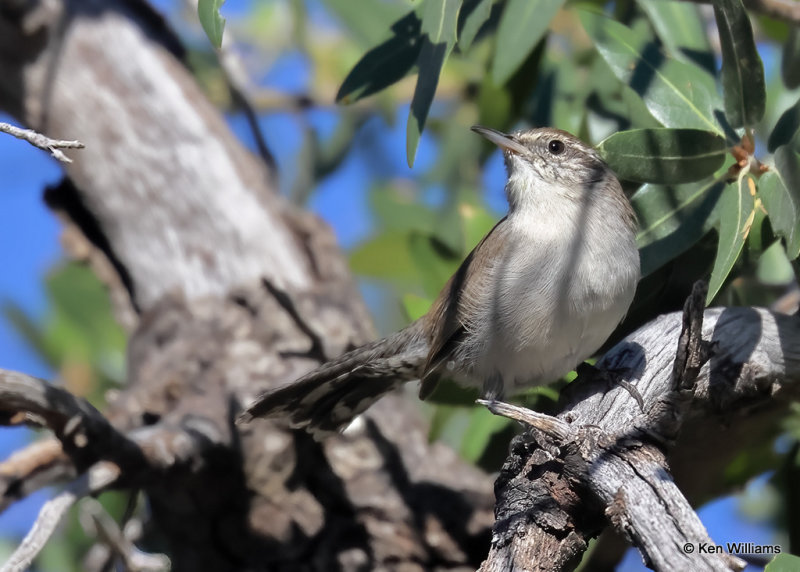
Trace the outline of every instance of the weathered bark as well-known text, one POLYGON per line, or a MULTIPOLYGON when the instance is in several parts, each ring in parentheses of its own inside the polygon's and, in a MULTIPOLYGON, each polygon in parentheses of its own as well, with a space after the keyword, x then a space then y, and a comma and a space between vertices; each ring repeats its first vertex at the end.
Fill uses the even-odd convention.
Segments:
MULTIPOLYGON (((106 413, 114 428, 141 446, 141 459, 114 459, 128 471, 117 484, 145 489, 156 525, 177 570, 382 568, 425 569, 475 568, 488 547, 492 502, 490 478, 462 461, 444 446, 428 444, 426 428, 416 408, 395 394, 345 435, 320 444, 262 421, 240 429, 231 422, 240 406, 266 387, 293 379, 326 358, 373 337, 370 321, 330 231, 311 214, 294 211, 271 187, 271 172, 240 145, 178 58, 175 41, 158 17, 139 1, 84 0, 25 3, 0 1, 0 105, 24 124, 56 138, 68 132, 87 146, 66 170, 69 180, 47 192, 47 200, 67 224, 67 248, 88 259, 109 286, 120 318, 131 331, 128 383, 106 413)), ((60 456, 50 477, 74 475, 60 456)), ((42 475, 29 464, 17 464, 21 475, 42 475)), ((24 490, 49 483, 43 477, 24 490)), ((85 451, 109 457, 91 445, 85 451)))
POLYGON ((607 520, 641 550, 647 564, 657 570, 740 570, 744 563, 725 554, 707 554, 698 548, 714 544, 671 475, 666 452, 675 452, 678 482, 691 483, 697 473, 715 469, 742 449, 739 439, 753 422, 759 436, 780 431, 780 414, 800 390, 800 319, 750 307, 706 310, 700 328, 701 304, 695 306, 694 332, 688 341, 680 340, 682 316, 676 313, 655 319, 609 351, 597 365, 597 370, 581 375, 565 394, 562 410, 555 418, 497 403, 489 406, 534 428, 531 434, 517 438, 496 485, 497 517, 490 554, 481 569, 488 572, 523 566, 543 570, 570 570, 590 539, 599 533, 607 520), (709 465, 695 455, 717 445, 722 426, 731 428, 724 451, 714 454, 709 465), (694 342, 688 367, 676 367, 676 358, 694 342), (609 371, 618 385, 609 389, 609 371))

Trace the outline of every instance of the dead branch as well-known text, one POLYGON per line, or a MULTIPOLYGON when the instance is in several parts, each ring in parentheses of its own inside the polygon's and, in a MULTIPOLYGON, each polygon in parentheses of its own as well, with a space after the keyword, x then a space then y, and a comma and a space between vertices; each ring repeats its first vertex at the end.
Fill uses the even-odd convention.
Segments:
POLYGON ((26 497, 41 488, 60 482, 76 478, 77 474, 73 465, 69 458, 64 452, 60 442, 54 438, 46 438, 35 442, 25 448, 15 452, 7 459, 0 463, 0 514, 13 503, 26 497))
POLYGON ((54 432, 76 469, 80 472, 101 459, 113 460, 123 467, 143 464, 143 459, 138 447, 114 428, 104 416, 86 401, 76 397, 66 390, 54 386, 43 380, 17 372, 0 369, 0 422, 17 423, 23 418, 28 422, 47 428, 54 432))
POLYGON ((60 149, 80 149, 85 147, 82 142, 74 140, 63 140, 53 139, 46 136, 31 129, 23 129, 4 122, 0 122, 0 132, 9 134, 19 139, 24 140, 38 148, 47 151, 56 159, 65 163, 70 163, 73 161, 63 153, 60 149))
POLYGON ((167 556, 163 554, 150 554, 143 552, 136 547, 99 502, 92 498, 88 498, 83 500, 79 508, 80 512, 80 521, 86 533, 98 537, 98 542, 107 548, 111 555, 121 562, 125 570, 132 572, 162 572, 170 569, 170 562, 167 556))
POLYGON ((104 462, 93 466, 56 496, 44 504, 32 528, 11 556, 3 566, 0 572, 20 572, 28 569, 33 561, 43 548, 68 510, 76 501, 85 496, 99 492, 114 482, 121 475, 118 467, 112 463, 104 462))
POLYGON ((684 315, 677 313, 662 316, 636 331, 606 354, 593 373, 580 376, 563 395, 564 409, 552 421, 494 404, 492 408, 537 428, 516 441, 496 485, 497 515, 490 555, 481 569, 485 571, 539 566, 564 571, 575 567, 589 540, 609 522, 641 550, 647 564, 657 569, 738 570, 744 563, 728 554, 699 554, 698 546, 714 544, 671 476, 666 457, 685 428, 692 425, 691 440, 702 442, 707 434, 717 434, 721 427, 758 426, 762 418, 772 418, 773 432, 778 430, 775 413, 800 392, 800 319, 753 308, 702 309, 702 292, 696 293, 700 303, 689 302, 684 315), (625 387, 608 387, 608 376, 621 374, 643 397, 644 411, 625 387), (695 548, 693 553, 680 549, 686 542, 695 548), (710 428, 697 430, 698 421, 710 428), (676 362, 675 349, 682 358, 676 362))

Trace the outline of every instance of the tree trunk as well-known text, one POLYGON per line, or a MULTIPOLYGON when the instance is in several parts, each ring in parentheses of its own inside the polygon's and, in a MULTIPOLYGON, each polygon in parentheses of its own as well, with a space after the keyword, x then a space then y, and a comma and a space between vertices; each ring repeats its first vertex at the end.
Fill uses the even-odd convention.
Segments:
MULTIPOLYGON (((115 429, 140 445, 145 457, 115 455, 125 475, 119 486, 143 489, 151 503, 153 520, 177 570, 287 569, 474 569, 487 552, 493 505, 491 479, 440 445, 427 443, 427 429, 415 407, 400 395, 389 396, 348 433, 321 444, 263 421, 239 429, 231 422, 241 406, 267 387, 290 381, 322 361, 374 336, 370 320, 330 230, 313 215, 293 209, 272 187, 273 174, 235 139, 217 110, 207 100, 180 59, 178 44, 161 19, 144 4, 133 0, 78 0, 31 3, 0 1, 0 105, 26 125, 54 136, 67 133, 86 144, 66 170, 67 179, 45 197, 66 224, 66 243, 71 253, 87 259, 109 286, 118 316, 131 332, 127 385, 106 412, 115 429)), ((107 458, 111 453, 93 439, 84 458, 107 458)), ((75 474, 62 457, 62 478, 75 474)))

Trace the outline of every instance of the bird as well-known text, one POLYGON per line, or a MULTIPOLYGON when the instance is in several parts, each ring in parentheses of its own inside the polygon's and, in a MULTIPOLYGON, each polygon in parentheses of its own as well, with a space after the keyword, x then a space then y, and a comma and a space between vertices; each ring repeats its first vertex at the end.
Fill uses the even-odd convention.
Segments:
POLYGON ((287 385, 265 391, 238 416, 238 424, 262 417, 285 418, 292 428, 305 429, 319 439, 341 430, 382 396, 406 382, 420 380, 419 398, 429 398, 440 380, 447 377, 465 386, 478 386, 483 400, 500 400, 523 389, 555 381, 596 352, 626 315, 640 278, 640 260, 636 243, 637 219, 617 177, 596 150, 568 132, 546 126, 509 133, 481 126, 471 128, 501 149, 507 173, 505 189, 509 211, 472 250, 438 295, 427 313, 398 332, 345 353, 287 385))

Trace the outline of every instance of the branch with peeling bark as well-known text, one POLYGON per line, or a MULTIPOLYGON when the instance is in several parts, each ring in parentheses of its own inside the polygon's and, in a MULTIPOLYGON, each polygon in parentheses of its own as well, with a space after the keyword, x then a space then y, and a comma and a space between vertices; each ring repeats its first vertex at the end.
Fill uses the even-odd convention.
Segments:
POLYGON ((683 551, 682 545, 714 544, 670 473, 667 460, 684 428, 691 426, 691 438, 702 448, 706 433, 697 430, 698 422, 717 426, 754 423, 759 415, 771 415, 800 392, 796 382, 800 377, 800 318, 753 308, 702 309, 704 296, 700 290, 689 300, 683 314, 669 314, 652 321, 612 348, 589 374, 582 375, 564 392, 562 410, 555 418, 501 403, 488 403, 493 412, 515 419, 531 429, 516 439, 496 485, 497 515, 491 551, 481 570, 496 571, 518 567, 572 570, 590 539, 609 523, 639 549, 646 563, 657 570, 739 570, 745 563, 732 555, 683 551), (643 399, 644 409, 626 387, 616 384, 609 389, 609 377, 620 376, 632 385, 643 399))

